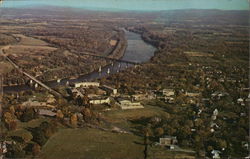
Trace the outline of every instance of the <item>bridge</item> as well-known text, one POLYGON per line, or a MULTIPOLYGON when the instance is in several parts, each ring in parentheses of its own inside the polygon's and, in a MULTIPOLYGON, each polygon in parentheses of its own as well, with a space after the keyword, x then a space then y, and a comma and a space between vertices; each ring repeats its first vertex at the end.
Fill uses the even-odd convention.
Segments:
POLYGON ((134 65, 138 65, 141 63, 126 60, 118 59, 106 56, 98 55, 92 53, 84 52, 77 52, 80 53, 82 55, 90 56, 95 57, 96 57, 109 60, 119 62, 130 64, 134 65))
POLYGON ((63 97, 60 93, 52 89, 48 86, 39 80, 37 79, 33 76, 24 71, 16 64, 12 61, 9 57, 2 54, 8 62, 10 62, 14 68, 18 70, 18 71, 26 76, 30 79, 34 81, 42 87, 49 91, 49 92, 57 97, 63 97))

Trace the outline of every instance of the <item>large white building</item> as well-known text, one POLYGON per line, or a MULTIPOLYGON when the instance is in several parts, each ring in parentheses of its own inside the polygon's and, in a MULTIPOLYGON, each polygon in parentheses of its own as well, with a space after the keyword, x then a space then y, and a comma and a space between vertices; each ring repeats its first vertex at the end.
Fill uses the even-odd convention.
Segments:
POLYGON ((80 83, 75 83, 74 86, 76 88, 81 87, 85 87, 85 88, 93 86, 95 87, 99 87, 100 85, 100 83, 98 82, 82 82, 80 83))
POLYGON ((121 108, 121 109, 125 110, 126 109, 137 109, 144 108, 142 104, 139 102, 132 102, 129 100, 119 100, 119 103, 118 103, 121 108))
POLYGON ((110 104, 111 102, 110 98, 108 97, 106 98, 101 98, 97 99, 99 98, 94 99, 90 99, 90 103, 94 105, 103 104, 110 104))

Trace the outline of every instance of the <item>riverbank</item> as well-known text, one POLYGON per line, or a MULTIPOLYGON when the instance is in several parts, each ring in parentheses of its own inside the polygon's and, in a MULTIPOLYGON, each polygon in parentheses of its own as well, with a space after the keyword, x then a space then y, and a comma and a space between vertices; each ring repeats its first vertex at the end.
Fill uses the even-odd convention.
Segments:
MULTIPOLYGON (((123 56, 126 50, 127 45, 127 41, 125 37, 125 33, 124 30, 118 30, 118 37, 116 45, 115 45, 113 50, 111 50, 111 53, 109 53, 108 57, 112 58, 121 59, 123 56)), ((93 63, 93 66, 89 67, 89 69, 87 72, 81 73, 76 76, 70 76, 56 77, 55 75, 55 78, 51 79, 45 81, 42 76, 36 76, 38 79, 42 81, 47 83, 56 81, 58 80, 75 79, 85 75, 90 74, 90 73, 95 71, 99 69, 99 67, 103 67, 107 66, 111 64, 111 61, 100 60, 102 61, 98 62, 98 66, 96 62, 93 63)), ((14 83, 6 85, 5 83, 4 87, 10 87, 23 85, 27 84, 28 80, 27 82, 28 79, 20 81, 17 81, 22 83, 16 84, 14 83)))
MULTIPOLYGON (((117 53, 115 57, 123 60, 132 61, 140 63, 148 61, 154 56, 154 51, 155 53, 156 48, 144 42, 140 35, 135 33, 124 30, 123 32, 124 36, 122 36, 123 38, 121 39, 125 45, 117 45, 116 49, 117 53)), ((100 65, 88 73, 79 76, 75 78, 62 78, 58 81, 56 80, 51 80, 44 83, 53 88, 59 85, 64 85, 70 82, 75 83, 73 82, 91 81, 116 73, 129 67, 133 66, 133 65, 115 62, 114 63, 110 64, 112 63, 107 64, 103 67, 100 73, 98 69, 100 65), (107 73, 109 70, 110 74, 107 73)), ((24 85, 10 86, 4 87, 4 91, 7 92, 16 92, 28 90, 33 89, 26 84, 24 85)))

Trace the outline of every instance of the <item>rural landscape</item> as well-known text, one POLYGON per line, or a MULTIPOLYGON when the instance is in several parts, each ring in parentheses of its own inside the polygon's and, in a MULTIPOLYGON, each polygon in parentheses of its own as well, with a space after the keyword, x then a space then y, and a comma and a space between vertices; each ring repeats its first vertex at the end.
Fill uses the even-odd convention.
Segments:
POLYGON ((249 158, 249 104, 250 100, 249 85, 249 10, 188 9, 149 11, 86 10, 75 8, 48 6, 44 7, 13 8, 0 6, 0 109, 1 119, 0 158, 82 159, 170 159, 229 158, 249 158))

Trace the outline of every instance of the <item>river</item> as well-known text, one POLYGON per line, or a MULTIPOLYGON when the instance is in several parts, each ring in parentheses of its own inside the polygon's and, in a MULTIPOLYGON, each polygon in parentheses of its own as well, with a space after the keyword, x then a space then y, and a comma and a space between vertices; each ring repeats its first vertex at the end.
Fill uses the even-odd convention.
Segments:
MULTIPOLYGON (((152 56, 153 58, 156 48, 151 45, 144 42, 139 34, 133 33, 134 32, 125 31, 125 35, 128 43, 126 50, 123 57, 120 59, 124 60, 142 63, 145 62, 149 61, 152 56)), ((113 65, 106 65, 108 66, 101 68, 101 72, 95 71, 85 75, 78 77, 80 78, 72 79, 63 79, 59 82, 55 81, 45 82, 45 84, 53 88, 59 85, 66 85, 67 82, 73 83, 78 82, 89 81, 93 81, 99 78, 101 78, 110 75, 106 72, 110 71, 110 74, 113 74, 125 69, 129 67, 133 67, 134 65, 116 62, 114 62, 113 65)), ((15 92, 33 89, 33 88, 27 85, 21 85, 17 86, 8 86, 4 87, 4 92, 15 92)))

